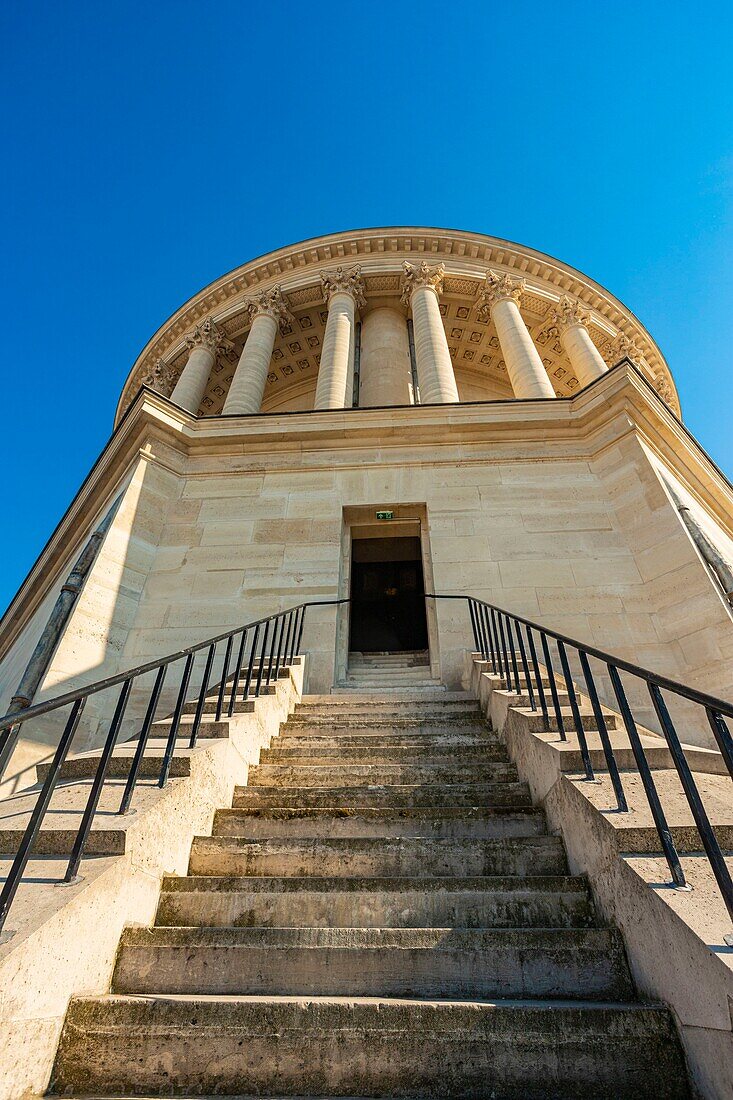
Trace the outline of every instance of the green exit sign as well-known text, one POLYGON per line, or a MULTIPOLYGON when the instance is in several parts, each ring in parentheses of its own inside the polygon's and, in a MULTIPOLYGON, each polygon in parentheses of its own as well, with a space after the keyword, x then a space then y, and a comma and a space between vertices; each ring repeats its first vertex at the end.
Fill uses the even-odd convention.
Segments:
POLYGON ((386 510, 384 511, 377 511, 376 516, 377 520, 392 520, 394 517, 394 512, 386 510))

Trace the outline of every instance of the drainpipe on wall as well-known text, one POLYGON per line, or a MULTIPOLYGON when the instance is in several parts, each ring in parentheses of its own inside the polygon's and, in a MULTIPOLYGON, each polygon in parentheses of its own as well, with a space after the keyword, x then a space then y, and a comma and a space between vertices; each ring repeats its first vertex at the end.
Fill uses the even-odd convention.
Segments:
MULTIPOLYGON (((29 707, 47 671, 68 622, 74 606, 122 500, 124 494, 120 494, 90 537, 62 587, 52 611, 12 698, 7 713, 11 715, 19 713, 29 707)), ((21 725, 11 728, 0 733, 0 778, 16 745, 21 725)))
POLYGON ((725 559, 698 522, 688 505, 684 504, 673 488, 665 481, 669 492, 682 520, 696 547, 718 582, 728 603, 733 606, 733 565, 725 559))

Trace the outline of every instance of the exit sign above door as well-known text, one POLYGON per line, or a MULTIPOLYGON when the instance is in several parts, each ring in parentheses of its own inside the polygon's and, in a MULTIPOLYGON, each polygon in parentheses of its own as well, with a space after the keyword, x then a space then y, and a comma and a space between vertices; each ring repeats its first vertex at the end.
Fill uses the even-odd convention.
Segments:
POLYGON ((390 510, 386 510, 382 511, 377 511, 376 516, 377 520, 392 520, 394 517, 394 512, 390 510))

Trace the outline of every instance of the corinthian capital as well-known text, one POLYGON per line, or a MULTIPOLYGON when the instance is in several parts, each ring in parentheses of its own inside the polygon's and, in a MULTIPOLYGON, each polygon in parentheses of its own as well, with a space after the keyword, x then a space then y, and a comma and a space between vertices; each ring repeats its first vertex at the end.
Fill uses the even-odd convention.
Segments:
POLYGON ((283 297, 280 286, 275 286, 267 290, 261 292, 246 301, 246 306, 251 320, 260 315, 266 315, 274 318, 280 327, 293 322, 293 318, 283 297))
POLYGON ((225 336, 214 320, 210 317, 197 324, 193 331, 185 337, 186 346, 191 349, 201 346, 215 355, 220 351, 227 353, 233 352, 233 345, 225 336))
POLYGON ((142 382, 155 390, 165 396, 170 396, 178 377, 179 372, 171 365, 165 362, 162 358, 158 358, 152 367, 143 377, 142 382))
POLYGON ((613 367, 624 358, 628 358, 633 363, 640 367, 644 359, 643 354, 636 343, 624 333, 619 332, 610 345, 608 345, 604 354, 604 358, 609 367, 613 367))
POLYGON ((441 263, 432 266, 423 260, 418 266, 414 265, 407 261, 403 262, 402 294, 401 299, 403 303, 409 306, 411 297, 415 289, 422 287, 427 287, 431 289, 438 295, 442 292, 445 273, 445 265, 441 263))
POLYGON ((477 311, 480 318, 488 320, 492 306, 502 300, 513 300, 519 305, 525 286, 525 280, 521 278, 517 279, 511 277, 508 273, 489 270, 486 275, 485 282, 476 304, 477 311))
POLYGON ((574 326, 581 325, 587 328, 592 320, 589 312, 583 308, 578 300, 565 295, 548 311, 546 328, 552 335, 559 335, 564 329, 574 326))
POLYGON ((324 271, 320 272, 324 298, 326 302, 330 301, 332 295, 336 293, 347 293, 353 298, 357 307, 361 308, 365 306, 364 284, 361 274, 361 267, 357 265, 347 272, 340 266, 333 271, 324 271))

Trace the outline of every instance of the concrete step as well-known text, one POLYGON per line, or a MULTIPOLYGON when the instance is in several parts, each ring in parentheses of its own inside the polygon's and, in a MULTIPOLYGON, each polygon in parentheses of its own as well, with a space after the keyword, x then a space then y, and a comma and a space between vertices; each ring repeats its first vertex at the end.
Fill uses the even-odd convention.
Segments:
POLYGON ((471 764, 508 761, 507 750, 502 743, 484 738, 424 738, 413 742, 395 744, 393 740, 372 738, 370 743, 352 744, 348 738, 290 739, 284 743, 280 738, 272 742, 270 748, 260 753, 260 764, 309 764, 313 765, 368 764, 423 764, 436 765, 449 761, 471 764))
POLYGON ((323 787, 367 787, 372 786, 453 784, 465 782, 486 783, 518 782, 516 766, 508 762, 492 762, 403 764, 399 763, 371 764, 339 762, 335 764, 268 763, 252 766, 249 771, 249 780, 253 786, 286 788, 323 787))
POLYGON ((164 877, 155 921, 157 926, 324 927, 453 927, 457 928, 494 927, 587 927, 594 923, 594 913, 587 885, 583 877, 531 875, 522 878, 503 876, 460 878, 329 877, 307 878, 261 876, 235 877, 206 876, 164 877))
POLYGON ((191 875, 324 876, 337 877, 360 876, 449 876, 466 877, 496 875, 554 875, 566 873, 566 859, 560 838, 547 836, 480 840, 456 838, 438 839, 420 837, 320 838, 287 838, 262 841, 230 836, 195 836, 192 842, 189 869, 191 875))
MULTIPOLYGON (((392 711, 410 714, 416 708, 421 711, 429 711, 434 710, 441 713, 452 711, 468 710, 478 714, 479 708, 475 697, 466 692, 435 692, 434 699, 426 698, 424 694, 406 690, 400 694, 390 695, 387 701, 392 711)), ((360 695, 345 697, 331 695, 305 695, 297 706, 297 710, 311 712, 320 709, 334 717, 338 713, 354 713, 357 709, 379 710, 385 705, 378 692, 365 692, 360 695)))
MULTIPOLYGON (((64 782, 92 777, 96 772, 101 754, 96 750, 67 759, 62 766, 60 777, 64 782)), ((153 779, 159 776, 163 761, 165 749, 165 738, 150 738, 142 761, 139 774, 141 779, 153 779)), ((109 779, 127 779, 136 750, 136 742, 127 742, 115 749, 109 764, 107 775, 109 779)), ((175 753, 171 763, 170 778, 188 777, 190 773, 190 762, 191 752, 188 748, 189 737, 177 738, 175 753)), ((44 782, 51 764, 45 763, 37 765, 37 774, 39 782, 44 782)))
POLYGON ((523 783, 505 783, 494 784, 486 783, 443 784, 431 788, 423 786, 401 785, 358 787, 332 787, 291 789, 247 786, 235 788, 233 803, 234 807, 291 808, 339 807, 344 808, 373 807, 406 808, 456 806, 498 808, 517 808, 531 805, 528 787, 523 783))
POLYGON ((151 998, 109 996, 72 1000, 62 1034, 53 1076, 55 1092, 145 1093, 164 1095, 312 1095, 482 1098, 535 1100, 561 1096, 566 1100, 632 1100, 652 1093, 670 1100, 688 1100, 686 1074, 670 1013, 656 1006, 622 1004, 514 1001, 417 1001, 404 999, 287 997, 151 998))
POLYGON ((434 808, 430 807, 406 810, 333 808, 263 810, 242 808, 220 809, 215 812, 212 836, 244 836, 253 839, 267 839, 279 837, 314 837, 421 836, 490 838, 543 835, 546 831, 544 816, 541 811, 528 807, 522 810, 487 810, 483 808, 459 807, 434 808))
POLYGON ((123 933, 112 982, 112 992, 148 995, 264 995, 282 993, 299 996, 462 998, 521 997, 622 1001, 632 998, 633 990, 620 935, 615 929, 467 929, 445 928, 412 929, 246 928, 160 928, 129 928, 123 933))
POLYGON ((431 718, 402 716, 398 717, 367 714, 346 719, 322 717, 307 717, 295 714, 280 729, 280 737, 328 736, 342 738, 373 736, 385 737, 410 736, 422 734, 445 737, 450 736, 478 736, 491 734, 490 724, 479 715, 431 718))

